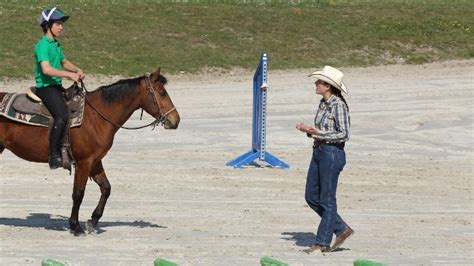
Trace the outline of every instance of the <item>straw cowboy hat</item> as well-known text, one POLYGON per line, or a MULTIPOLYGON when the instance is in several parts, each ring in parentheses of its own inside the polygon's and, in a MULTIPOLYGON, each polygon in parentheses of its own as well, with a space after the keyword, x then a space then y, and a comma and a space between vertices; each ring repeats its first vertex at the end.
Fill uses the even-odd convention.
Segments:
POLYGON ((315 77, 319 80, 321 80, 327 83, 328 83, 341 91, 347 94, 349 92, 348 91, 345 85, 342 81, 343 75, 343 73, 337 69, 330 66, 324 66, 324 68, 320 71, 316 71, 310 74, 308 77, 314 76, 315 77))

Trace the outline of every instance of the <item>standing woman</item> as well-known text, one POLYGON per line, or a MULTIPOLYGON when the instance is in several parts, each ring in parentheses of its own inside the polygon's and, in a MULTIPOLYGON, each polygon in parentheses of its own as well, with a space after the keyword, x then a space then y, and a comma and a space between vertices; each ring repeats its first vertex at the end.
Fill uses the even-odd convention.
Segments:
POLYGON ((53 126, 49 135, 49 165, 50 169, 55 169, 63 166, 60 150, 60 143, 68 118, 68 113, 67 108, 63 99, 62 92, 64 89, 62 86, 62 78, 68 78, 76 82, 84 78, 84 74, 82 70, 74 65, 73 63, 65 58, 62 47, 56 39, 63 32, 64 24, 69 18, 58 8, 54 7, 43 10, 39 18, 39 22, 44 34, 42 38, 37 43, 35 47, 35 77, 37 94, 50 112, 54 120, 53 126))
POLYGON ((336 191, 339 175, 346 162, 344 147, 349 138, 349 130, 350 122, 348 105, 341 92, 347 93, 347 89, 342 81, 343 76, 342 72, 330 66, 326 66, 320 71, 313 72, 309 75, 316 78, 316 93, 323 96, 319 105, 314 122, 314 126, 298 123, 295 127, 300 131, 306 133, 308 137, 314 138, 313 153, 307 176, 305 199, 309 206, 322 218, 318 228, 315 243, 304 251, 308 253, 318 250, 325 252, 332 252, 342 245, 345 240, 354 233, 354 232, 339 215, 337 211, 336 191), (332 246, 330 245, 334 234, 336 238, 332 246))

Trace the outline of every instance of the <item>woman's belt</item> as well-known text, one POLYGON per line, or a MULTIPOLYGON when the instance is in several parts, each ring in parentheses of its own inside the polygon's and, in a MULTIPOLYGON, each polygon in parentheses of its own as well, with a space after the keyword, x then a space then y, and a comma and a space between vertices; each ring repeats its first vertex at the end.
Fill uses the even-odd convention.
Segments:
POLYGON ((345 142, 333 142, 325 140, 314 139, 314 146, 316 147, 322 145, 328 145, 335 146, 340 148, 344 148, 345 144, 345 142))

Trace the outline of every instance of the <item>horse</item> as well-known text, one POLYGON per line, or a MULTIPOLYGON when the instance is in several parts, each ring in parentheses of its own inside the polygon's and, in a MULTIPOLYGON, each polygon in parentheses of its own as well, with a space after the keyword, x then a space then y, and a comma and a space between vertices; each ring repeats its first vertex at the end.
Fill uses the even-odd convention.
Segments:
MULTIPOLYGON (((100 188, 101 194, 98 204, 92 214, 91 219, 87 221, 86 228, 90 234, 95 232, 99 220, 102 216, 106 203, 112 189, 102 163, 104 157, 113 145, 114 136, 117 132, 136 110, 141 108, 156 119, 153 126, 160 122, 165 129, 177 129, 181 118, 165 88, 167 80, 160 72, 160 67, 152 73, 144 76, 119 81, 107 86, 103 86, 92 92, 85 92, 86 102, 81 126, 72 128, 70 132, 72 153, 75 161, 75 168, 72 198, 73 204, 69 222, 70 232, 77 236, 85 233, 78 221, 79 211, 84 195, 88 177, 96 182, 100 188)), ((6 148, 17 156, 28 161, 44 163, 48 163, 48 128, 23 124, 0 116, 0 155, 6 148)), ((0 103, 6 94, 0 91, 0 103)))

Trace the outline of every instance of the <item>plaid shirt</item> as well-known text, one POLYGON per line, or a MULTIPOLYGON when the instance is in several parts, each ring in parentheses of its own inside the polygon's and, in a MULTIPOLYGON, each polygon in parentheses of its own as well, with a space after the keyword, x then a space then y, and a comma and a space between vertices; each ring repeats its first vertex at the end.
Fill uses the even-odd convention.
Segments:
POLYGON ((317 140, 339 143, 349 141, 349 115, 347 105, 338 97, 333 94, 327 102, 322 98, 319 105, 319 108, 314 119, 315 127, 320 129, 322 133, 312 136, 317 140))

